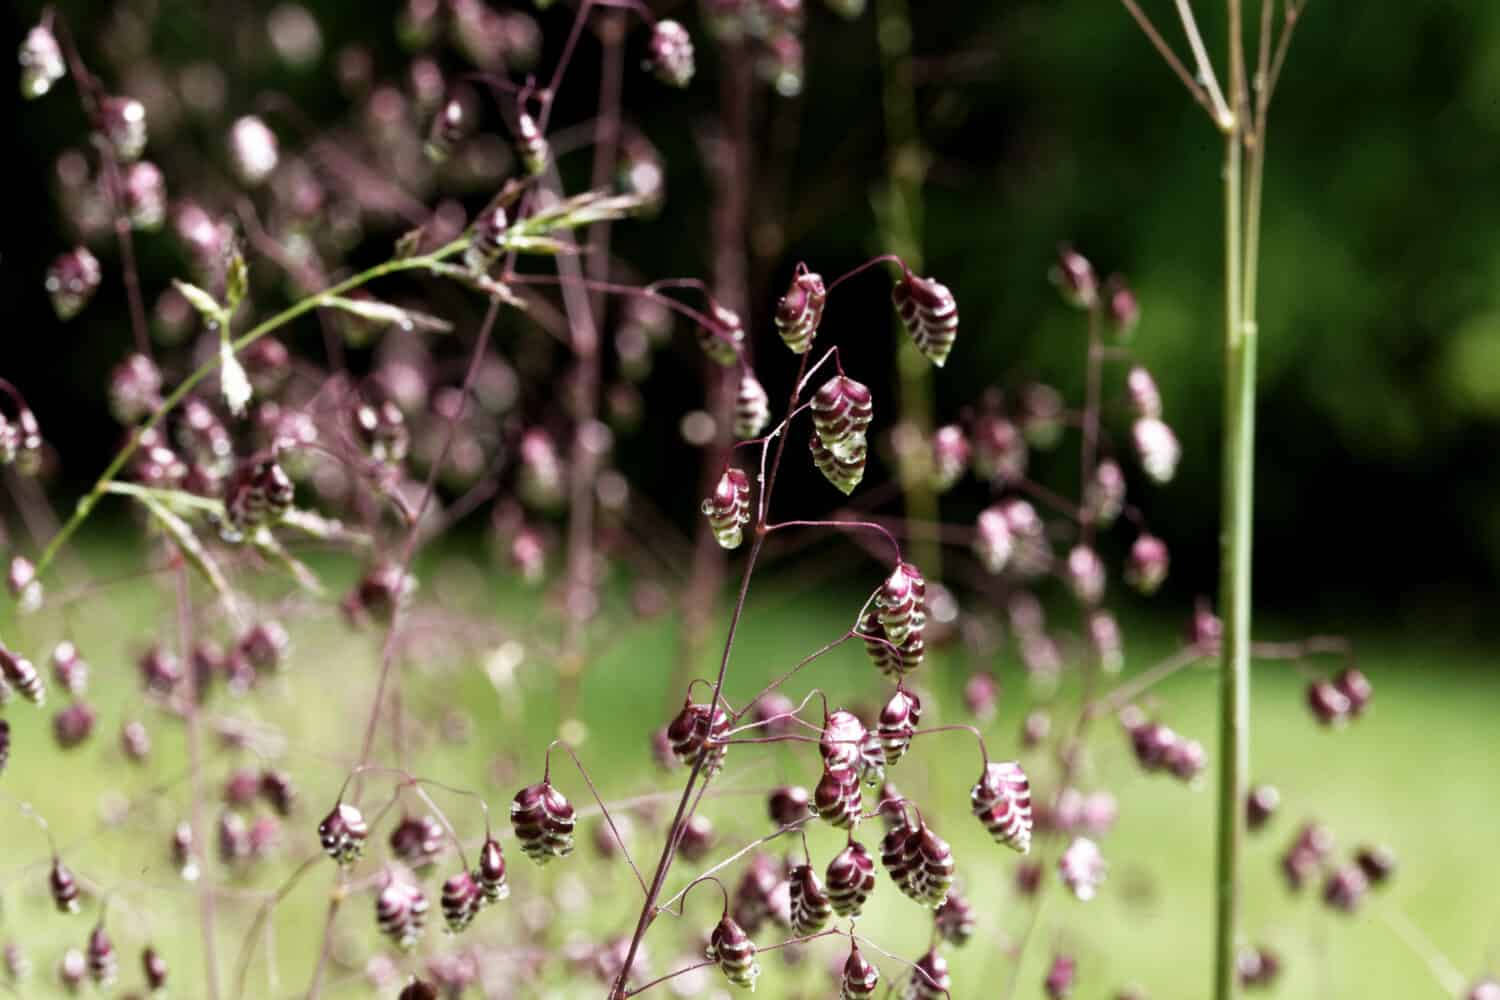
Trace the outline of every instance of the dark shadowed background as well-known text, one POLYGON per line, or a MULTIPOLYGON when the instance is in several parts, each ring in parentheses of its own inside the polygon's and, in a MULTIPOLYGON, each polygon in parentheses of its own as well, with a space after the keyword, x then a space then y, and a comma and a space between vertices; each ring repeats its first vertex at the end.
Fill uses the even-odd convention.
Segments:
MULTIPOLYGON (((1404 616, 1462 631, 1484 626, 1500 566, 1500 244, 1494 181, 1500 161, 1500 6, 1466 3, 1352 5, 1315 2, 1301 27, 1273 112, 1265 214, 1257 590, 1261 607, 1313 616, 1341 610, 1404 616)), ((1036 376, 1075 389, 1080 328, 1044 278, 1056 243, 1071 241, 1103 271, 1128 274, 1144 306, 1135 348, 1155 372, 1186 455, 1178 481, 1152 498, 1153 523, 1175 548, 1174 585, 1186 593, 1212 589, 1217 516, 1220 252, 1218 138, 1118 5, 1088 0, 917 4, 914 44, 921 130, 932 157, 926 192, 926 269, 956 291, 964 318, 958 360, 939 375, 939 400, 971 399, 986 385, 1036 376)), ((50 194, 53 161, 83 130, 71 101, 24 105, 8 100, 11 169, 0 263, 0 300, 9 330, 2 373, 23 386, 66 461, 58 471, 60 493, 93 479, 114 442, 98 436, 107 370, 129 349, 118 266, 106 242, 101 301, 65 327, 54 320, 41 287, 46 261, 72 243, 50 194)), ((843 23, 811 4, 805 96, 764 108, 762 156, 780 158, 787 194, 765 200, 755 272, 754 330, 765 336, 779 285, 799 257, 832 274, 878 250, 872 198, 886 173, 874 19, 843 23)), ((106 73, 133 51, 150 49, 168 89, 173 73, 208 52, 234 51, 225 113, 242 114, 273 90, 291 95, 310 124, 345 116, 350 102, 330 81, 339 50, 355 41, 391 53, 396 4, 313 0, 323 33, 322 58, 295 70, 275 59, 251 4, 159 1, 151 37, 135 37, 99 3, 62 3, 87 55, 106 73)), ((716 102, 713 59, 700 59, 700 79, 687 93, 664 90, 643 74, 627 74, 626 105, 666 158, 668 202, 657 220, 618 227, 617 244, 644 276, 707 274, 708 218, 699 121, 716 102)), ((692 514, 675 482, 678 415, 702 403, 686 338, 682 365, 662 364, 647 388, 647 423, 625 446, 626 468, 685 519, 692 514)), ((140 239, 147 301, 185 266, 168 234, 140 239)), ((880 296, 866 297, 869 372, 889 358, 888 317, 880 296)), ((152 127, 189 133, 204 157, 222 157, 222 126, 181 115, 152 127)), ((29 1, 8 4, 0 19, 12 46, 42 6, 29 1)), ((591 60, 583 60, 564 98, 592 101, 591 60)), ((559 45, 567 11, 542 14, 549 45, 559 45)), ((372 261, 387 248, 396 228, 367 234, 372 261)), ((1172 29, 1169 3, 1146 3, 1172 29)), ((163 163, 170 179, 192 165, 163 163)))

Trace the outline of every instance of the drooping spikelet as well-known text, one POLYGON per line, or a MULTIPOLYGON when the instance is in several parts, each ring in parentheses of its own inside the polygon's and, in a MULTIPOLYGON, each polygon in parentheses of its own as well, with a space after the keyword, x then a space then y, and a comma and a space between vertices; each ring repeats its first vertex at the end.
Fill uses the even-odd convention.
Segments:
POLYGON ((956 946, 963 946, 973 937, 976 922, 973 907, 957 890, 949 891, 947 899, 935 912, 935 925, 940 936, 946 941, 956 946))
POLYGON ((818 877, 810 865, 801 865, 794 868, 788 875, 791 909, 792 930, 799 936, 805 936, 821 931, 833 916, 833 906, 818 877))
POLYGON ((904 1000, 937 1000, 951 996, 951 988, 952 984, 947 962, 934 948, 916 962, 904 996, 904 1000))
POLYGON ((775 316, 775 323, 782 339, 793 353, 804 354, 809 350, 820 324, 827 296, 827 292, 821 275, 806 270, 805 265, 799 265, 788 292, 779 300, 775 316))
POLYGON ((921 664, 925 651, 925 642, 922 630, 911 631, 900 645, 889 642, 876 610, 872 608, 865 614, 860 630, 865 642, 867 652, 875 666, 887 677, 898 680, 921 664))
POLYGON ((511 806, 511 821, 524 853, 538 864, 545 864, 553 859, 570 855, 574 848, 575 811, 565 797, 546 780, 525 788, 515 796, 511 806))
POLYGON ((909 273, 892 289, 893 304, 918 350, 937 366, 943 366, 956 340, 959 320, 955 298, 947 287, 932 279, 925 279, 909 273))
POLYGON ((819 747, 827 771, 857 771, 859 763, 859 747, 866 734, 866 729, 857 716, 847 710, 839 709, 827 714, 819 747))
POLYGON ((706 356, 715 363, 727 367, 734 365, 739 361, 740 349, 745 336, 742 320, 737 313, 720 305, 714 305, 711 310, 712 326, 698 326, 697 331, 699 343, 706 356))
POLYGON ((731 984, 753 990, 760 972, 756 957, 756 946, 744 929, 729 916, 725 915, 714 929, 704 955, 711 961, 717 962, 731 984))
POLYGON ((879 972, 877 967, 866 959, 859 950, 857 942, 851 937, 849 956, 843 967, 841 978, 839 1000, 866 1000, 875 996, 879 983, 879 972))
POLYGON ((419 886, 399 878, 389 877, 387 882, 376 895, 375 906, 376 923, 380 932, 404 951, 413 948, 421 936, 429 907, 426 897, 419 886))
POLYGON ((743 541, 743 526, 750 522, 749 482, 746 475, 741 469, 730 467, 725 470, 715 487, 712 495, 704 500, 701 507, 719 544, 726 549, 736 549, 743 541))
POLYGON ((441 908, 449 931, 456 934, 465 930, 472 922, 479 910, 483 896, 481 888, 473 876, 467 871, 459 871, 444 882, 441 897, 441 908))
POLYGON ((815 435, 808 440, 814 465, 830 483, 846 495, 851 494, 863 479, 867 455, 867 446, 862 438, 854 445, 849 446, 843 455, 839 455, 825 445, 821 439, 815 435))
POLYGON ((751 439, 757 437, 769 423, 771 415, 768 396, 764 388, 752 372, 747 369, 741 376, 736 399, 733 432, 740 439, 751 439))
POLYGON ((860 790, 856 772, 850 768, 826 770, 815 789, 812 802, 814 810, 819 817, 836 828, 849 829, 857 823, 862 809, 860 790))
POLYGON ((361 812, 353 805, 339 801, 319 825, 318 832, 323 850, 334 860, 342 865, 351 864, 361 856, 368 833, 368 827, 361 812))
POLYGON ((883 708, 879 718, 877 731, 883 745, 886 763, 893 766, 901 760, 909 748, 913 734, 920 722, 922 709, 920 701, 914 693, 899 687, 883 708))
POLYGON ((701 774, 705 780, 711 779, 722 769, 728 746, 724 741, 730 728, 730 720, 725 709, 717 704, 711 711, 709 706, 688 701, 669 726, 667 733, 674 756, 683 764, 692 765, 706 746, 707 750, 701 774))
POLYGON ((990 762, 970 793, 973 812, 997 842, 1009 846, 1023 854, 1029 851, 1033 822, 1029 780, 1017 762, 990 762))
POLYGON ((825 447, 837 457, 843 458, 865 449, 865 436, 873 415, 872 396, 868 387, 844 375, 838 375, 825 382, 814 395, 811 405, 815 431, 825 447))
POLYGON ((851 840, 848 845, 833 858, 826 871, 827 892, 835 913, 842 917, 859 916, 865 902, 874 890, 876 881, 874 860, 861 842, 851 840))
POLYGON ((487 837, 479 852, 478 863, 473 874, 483 893, 485 903, 489 904, 498 902, 508 897, 510 892, 507 880, 505 861, 500 844, 492 837, 487 837))
POLYGON ((925 580, 920 571, 910 563, 903 562, 898 564, 876 594, 875 608, 887 639, 899 646, 913 630, 919 632, 925 627, 925 580))
POLYGON ((933 908, 940 906, 946 899, 954 879, 955 863, 950 845, 926 826, 925 822, 920 822, 915 831, 907 837, 905 867, 910 872, 908 894, 917 901, 933 908))

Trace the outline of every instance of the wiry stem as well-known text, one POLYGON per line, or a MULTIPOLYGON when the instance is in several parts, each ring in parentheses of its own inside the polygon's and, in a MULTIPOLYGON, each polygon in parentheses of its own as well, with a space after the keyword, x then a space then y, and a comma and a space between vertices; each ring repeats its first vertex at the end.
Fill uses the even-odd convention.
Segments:
MULTIPOLYGON (((1223 518, 1220 601, 1224 632, 1221 648, 1218 837, 1214 880, 1216 905, 1214 987, 1215 1000, 1231 1000, 1236 988, 1235 964, 1243 817, 1242 803, 1249 779, 1250 747, 1250 661, 1256 334, 1254 319, 1246 310, 1245 209, 1242 186, 1244 122, 1236 121, 1227 133, 1225 143, 1225 357, 1223 518)), ((1246 88, 1240 0, 1228 0, 1231 98, 1239 108, 1246 88)))
MULTIPOLYGON (((620 972, 614 983, 612 998, 625 995, 625 986, 645 934, 658 911, 657 903, 672 863, 697 782, 703 769, 710 747, 706 740, 686 783, 674 817, 668 827, 667 841, 651 882, 620 972)), ((739 624, 743 615, 755 567, 766 538, 766 514, 788 438, 784 434, 777 439, 774 459, 762 485, 766 502, 754 528, 753 538, 743 571, 736 601, 730 619, 710 707, 711 713, 718 709, 739 624)), ((808 363, 808 355, 803 353, 787 410, 795 409, 797 390, 808 363)))
MULTIPOLYGON (((205 804, 206 800, 202 761, 200 702, 198 671, 191 663, 191 612, 187 561, 180 557, 176 581, 179 655, 183 662, 189 664, 186 674, 187 695, 184 714, 191 781, 191 822, 195 847, 201 850, 206 840, 205 804)), ((205 989, 208 1000, 217 1000, 219 993, 214 892, 210 875, 205 871, 199 882, 199 916, 205 973, 205 989)))

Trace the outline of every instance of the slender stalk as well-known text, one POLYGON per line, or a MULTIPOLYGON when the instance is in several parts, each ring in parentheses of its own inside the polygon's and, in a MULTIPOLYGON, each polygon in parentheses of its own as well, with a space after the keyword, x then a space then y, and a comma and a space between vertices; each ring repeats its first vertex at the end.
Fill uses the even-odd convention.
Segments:
MULTIPOLYGON (((179 655, 184 663, 189 664, 186 674, 186 702, 184 714, 190 774, 191 821, 194 848, 201 851, 207 840, 207 828, 205 820, 205 787, 202 763, 202 734, 198 670, 191 664, 191 610, 187 561, 180 556, 176 579, 179 655)), ((208 1000, 219 1000, 219 975, 216 946, 214 889, 212 877, 206 864, 198 885, 199 918, 205 977, 205 990, 208 1000)))
MULTIPOLYGON (((625 987, 644 936, 661 908, 657 904, 675 855, 683 824, 690 815, 694 791, 710 747, 706 740, 686 783, 674 817, 667 827, 668 834, 620 972, 613 985, 609 1000, 628 995, 625 987)), ((747 600, 753 574, 767 535, 767 521, 770 506, 769 499, 773 492, 789 434, 783 433, 776 439, 776 448, 769 472, 762 483, 763 497, 750 548, 742 574, 737 598, 730 619, 712 698, 709 703, 711 712, 716 710, 720 704, 734 642, 747 600)), ((802 381, 808 365, 808 354, 803 353, 787 409, 789 413, 795 410, 802 381)))
MULTIPOLYGON (((36 571, 39 577, 44 574, 63 546, 89 516, 110 487, 111 482, 135 453, 144 437, 184 400, 201 381, 218 371, 219 361, 216 356, 188 375, 166 396, 161 405, 136 428, 87 494, 80 499, 72 514, 53 537, 37 560, 36 571)), ((364 271, 300 301, 262 322, 231 343, 236 355, 258 340, 305 314, 323 306, 330 300, 383 276, 402 271, 424 269, 461 251, 468 243, 464 238, 431 254, 418 257, 391 260, 364 271)))
MULTIPOLYGON (((1225 248, 1225 343, 1224 450, 1220 609, 1224 625, 1221 659, 1218 826, 1215 872, 1214 998, 1232 1000, 1236 987, 1235 959, 1240 886, 1243 799, 1249 780, 1250 742, 1250 662, 1256 335, 1254 319, 1247 311, 1245 242, 1246 226, 1243 184, 1245 123, 1237 117, 1226 133, 1224 174, 1225 248)), ((1244 106, 1246 86, 1240 0, 1229 0, 1230 100, 1236 108, 1244 106)))

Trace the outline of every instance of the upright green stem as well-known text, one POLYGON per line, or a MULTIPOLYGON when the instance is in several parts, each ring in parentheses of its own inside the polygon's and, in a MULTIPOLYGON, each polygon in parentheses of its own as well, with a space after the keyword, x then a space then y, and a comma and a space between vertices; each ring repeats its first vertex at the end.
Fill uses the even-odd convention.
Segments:
MULTIPOLYGON (((82 524, 109 490, 111 482, 135 453, 144 437, 203 380, 219 369, 217 355, 183 379, 165 398, 152 414, 136 427, 127 442, 111 461, 89 492, 80 499, 72 514, 50 541, 37 561, 36 571, 42 577, 63 546, 82 524)), ((304 314, 326 305, 332 300, 377 278, 400 271, 430 268, 465 248, 467 241, 466 237, 427 255, 388 261, 362 272, 302 300, 259 324, 231 343, 236 355, 255 342, 304 314)))
MULTIPOLYGON (((1236 113, 1225 135, 1225 363, 1223 492, 1220 606, 1224 626, 1221 655, 1220 756, 1217 858, 1215 872, 1216 911, 1214 993, 1216 1000, 1231 1000, 1235 991, 1235 964, 1243 803, 1248 781, 1250 753, 1250 662, 1256 339, 1256 327, 1246 294, 1246 217, 1243 187, 1246 92, 1240 0, 1228 0, 1229 18, 1230 105, 1236 113)), ((1258 221, 1249 220, 1250 231, 1256 231, 1258 221)))

